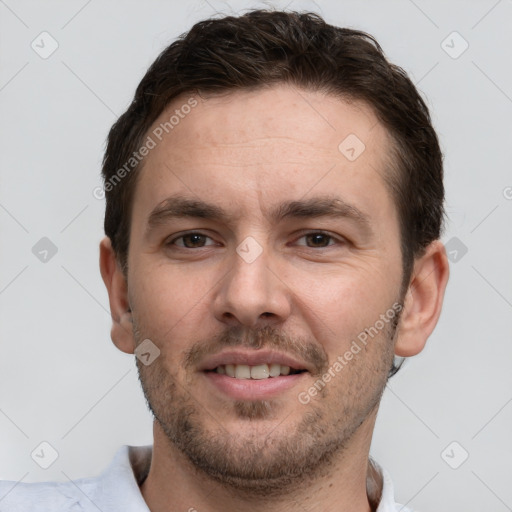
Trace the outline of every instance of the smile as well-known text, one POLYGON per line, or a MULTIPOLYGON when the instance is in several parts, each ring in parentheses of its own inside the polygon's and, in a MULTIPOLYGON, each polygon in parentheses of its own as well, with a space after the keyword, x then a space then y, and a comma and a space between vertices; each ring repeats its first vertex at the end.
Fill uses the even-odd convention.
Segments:
POLYGON ((273 363, 271 364, 260 364, 252 366, 244 364, 231 364, 221 365, 212 370, 219 374, 228 376, 237 379, 254 379, 259 380, 284 376, 291 375, 305 371, 306 370, 297 370, 293 369, 288 366, 273 363))

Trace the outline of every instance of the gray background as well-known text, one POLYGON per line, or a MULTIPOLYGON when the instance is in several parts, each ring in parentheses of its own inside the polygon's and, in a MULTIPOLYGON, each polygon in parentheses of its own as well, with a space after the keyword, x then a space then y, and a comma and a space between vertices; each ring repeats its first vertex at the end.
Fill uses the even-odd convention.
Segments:
MULTIPOLYGON (((110 318, 107 295, 98 270, 98 244, 102 236, 104 202, 93 197, 93 190, 100 185, 100 164, 107 130, 128 105, 139 81, 160 50, 194 23, 219 11, 226 14, 265 4, 245 1, 45 1, 0 0, 0 104, 1 108, 0 199, 1 250, 0 255, 0 478, 18 481, 66 480, 98 474, 121 444, 149 444, 152 440, 152 423, 139 386, 133 357, 119 352, 110 341, 110 318), (47 470, 40 468, 30 456, 43 440, 51 444, 60 456, 47 470), (32 40, 39 52, 51 50, 50 36, 38 36, 45 30, 58 44, 58 49, 45 60, 31 48, 32 40), (43 259, 44 236, 58 248, 43 259)), ((390 59, 406 69, 428 101, 445 155, 448 225, 443 239, 451 250, 451 274, 442 317, 424 352, 412 360, 390 382, 382 403, 372 449, 373 456, 393 475, 398 500, 424 512, 512 510, 512 371, 511 315, 512 299, 512 177, 511 170, 512 70, 512 4, 511 0, 453 1, 295 1, 273 2, 276 7, 320 12, 331 23, 365 30, 376 36, 390 59)))

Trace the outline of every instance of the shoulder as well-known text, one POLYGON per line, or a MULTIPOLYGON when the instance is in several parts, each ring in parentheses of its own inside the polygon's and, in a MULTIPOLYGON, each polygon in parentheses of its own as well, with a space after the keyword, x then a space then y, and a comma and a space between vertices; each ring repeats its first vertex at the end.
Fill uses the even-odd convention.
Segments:
POLYGON ((93 478, 88 478, 66 483, 48 482, 27 483, 11 481, 0 481, 0 511, 5 512, 82 512, 90 509, 83 509, 83 497, 97 486, 97 479, 93 478))
MULTIPOLYGON (((149 469, 151 457, 151 446, 131 447, 125 445, 119 449, 109 467, 99 477, 83 478, 62 483, 56 482, 47 482, 27 483, 11 481, 0 481, 0 511, 5 512, 86 512, 102 510, 110 510, 114 502, 122 512, 149 512, 137 484, 143 480, 149 469)), ((377 512, 414 512, 395 502, 393 485, 390 475, 380 466, 376 465, 380 472, 383 482, 381 497, 377 512)))
POLYGON ((151 456, 151 446, 141 447, 133 447, 125 445, 119 449, 109 466, 98 476, 72 480, 65 482, 43 482, 29 483, 10 481, 0 481, 0 512, 94 512, 111 510, 114 503, 117 507, 116 509, 125 512, 149 512, 138 487, 138 480, 143 479, 149 467, 151 456))
POLYGON ((372 459, 372 462, 378 469, 382 477, 382 483, 383 483, 380 503, 377 512, 414 512, 413 510, 396 502, 395 499, 394 487, 392 479, 389 473, 374 461, 372 459))

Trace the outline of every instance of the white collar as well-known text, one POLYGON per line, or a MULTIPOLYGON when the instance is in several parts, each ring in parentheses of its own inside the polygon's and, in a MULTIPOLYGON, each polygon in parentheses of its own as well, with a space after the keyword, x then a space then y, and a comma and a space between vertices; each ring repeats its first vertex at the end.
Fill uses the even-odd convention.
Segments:
MULTIPOLYGON (((140 492, 139 486, 146 477, 151 460, 152 446, 129 446, 125 445, 120 448, 111 464, 104 473, 105 483, 118 487, 121 480, 126 486, 126 496, 131 496, 130 503, 136 502, 139 508, 134 508, 133 511, 142 512, 150 511, 144 501, 140 492), (142 502, 145 507, 141 507, 142 502)), ((381 499, 376 512, 395 512, 400 509, 403 512, 412 512, 405 508, 395 502, 394 493, 394 486, 390 474, 378 464, 373 461, 375 467, 380 471, 383 481, 383 485, 381 499)), ((133 510, 124 505, 118 508, 124 510, 131 512, 133 510)))
MULTIPOLYGON (((113 510, 120 510, 124 512, 150 512, 139 487, 148 474, 152 455, 152 445, 140 446, 123 445, 117 451, 109 466, 98 476, 90 478, 83 478, 65 482, 43 482, 31 483, 0 481, 0 510, 37 510, 37 512, 73 512, 79 510, 83 512, 93 512, 113 510)), ((375 467, 382 476, 383 484, 381 498, 377 512, 412 512, 395 503, 393 485, 389 474, 374 462, 375 467)))

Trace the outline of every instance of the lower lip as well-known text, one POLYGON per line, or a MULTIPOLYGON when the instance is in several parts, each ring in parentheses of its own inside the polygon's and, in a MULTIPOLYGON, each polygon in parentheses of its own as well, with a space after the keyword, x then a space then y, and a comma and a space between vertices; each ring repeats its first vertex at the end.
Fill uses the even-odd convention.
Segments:
POLYGON ((291 388, 304 379, 307 372, 300 373, 286 376, 272 377, 264 379, 238 379, 214 372, 209 371, 203 373, 210 383, 223 393, 234 399, 241 400, 262 400, 276 397, 283 392, 291 388))

